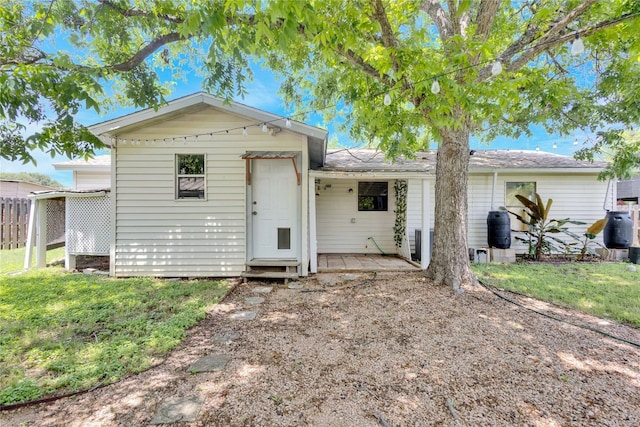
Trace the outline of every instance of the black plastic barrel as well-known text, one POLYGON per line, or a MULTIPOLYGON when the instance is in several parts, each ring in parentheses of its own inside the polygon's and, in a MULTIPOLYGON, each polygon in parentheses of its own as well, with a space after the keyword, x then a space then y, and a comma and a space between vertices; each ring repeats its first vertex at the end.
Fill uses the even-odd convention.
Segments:
POLYGON ((640 264, 640 247, 629 247, 629 261, 635 264, 640 264))
POLYGON ((510 218, 507 211, 490 211, 487 218, 488 243, 489 247, 501 249, 506 249, 510 248, 511 242, 510 218))
POLYGON ((626 249, 632 244, 633 238, 632 220, 628 211, 611 211, 606 214, 608 220, 603 232, 603 240, 606 248, 613 249, 626 249))

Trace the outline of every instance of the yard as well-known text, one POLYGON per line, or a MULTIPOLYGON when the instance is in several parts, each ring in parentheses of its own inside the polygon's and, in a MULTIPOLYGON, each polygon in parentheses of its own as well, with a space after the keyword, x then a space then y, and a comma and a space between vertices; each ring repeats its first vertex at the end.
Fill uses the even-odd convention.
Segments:
MULTIPOLYGON (((0 425, 56 425, 72 421, 76 424, 123 425, 148 424, 171 398, 186 397, 199 402, 196 419, 180 425, 363 425, 636 425, 640 424, 640 348, 611 336, 638 343, 640 332, 637 328, 640 273, 628 271, 628 264, 570 264, 554 266, 479 266, 477 272, 491 285, 533 294, 548 287, 553 297, 585 309, 593 307, 636 328, 504 291, 499 292, 525 305, 568 322, 585 325, 606 332, 608 336, 545 317, 498 298, 481 286, 465 289, 465 294, 456 296, 448 288, 431 286, 417 273, 337 276, 328 281, 323 275, 301 282, 302 289, 290 289, 278 283, 270 294, 255 293, 261 281, 240 285, 218 305, 206 307, 207 313, 160 365, 86 394, 18 410, 0 412, 0 425), (203 356, 224 355, 230 359, 222 371, 197 373, 190 367, 203 356), (257 317, 249 321, 233 320, 239 310, 255 310, 257 317), (264 297, 262 304, 246 298, 264 297)), ((102 294, 94 276, 64 275, 70 286, 41 297, 30 284, 43 277, 29 276, 10 288, 32 307, 19 317, 2 322, 15 328, 10 335, 15 336, 19 319, 32 319, 40 306, 48 306, 45 318, 26 322, 47 325, 55 312, 71 314, 74 310, 60 310, 72 300, 57 301, 60 294, 72 294, 71 280, 81 280, 82 287, 99 293, 81 308, 84 315, 65 318, 65 326, 93 316, 112 302, 183 300, 180 290, 190 282, 160 282, 135 279, 146 290, 132 294, 119 287, 102 294)), ((96 341, 90 331, 119 329, 109 326, 114 320, 94 321, 83 325, 85 333, 45 328, 30 337, 57 336, 55 342, 96 341)), ((149 306, 140 305, 120 315, 121 320, 152 311, 149 306)), ((120 363, 133 358, 134 351, 103 359, 120 363)), ((136 356, 154 363, 163 357, 153 351, 136 356)), ((215 301, 223 289, 216 286, 203 300, 215 301)), ((2 276, 2 304, 7 304, 6 277, 2 276)), ((34 368, 24 370, 26 376, 40 372, 34 368)), ((150 332, 135 328, 144 339, 150 332)), ((13 363, 19 372, 26 365, 13 363)))
POLYGON ((223 281, 166 281, 147 278, 121 279, 115 280, 104 276, 66 273, 60 268, 50 268, 18 275, 0 275, 0 406, 41 398, 45 396, 86 389, 101 384, 108 384, 157 364, 184 339, 186 330, 204 318, 206 310, 224 295, 230 285, 223 281))
POLYGON ((474 271, 479 278, 489 284, 499 288, 508 290, 615 321, 629 324, 640 329, 640 272, 629 270, 635 268, 628 263, 518 263, 516 264, 474 264, 474 271))

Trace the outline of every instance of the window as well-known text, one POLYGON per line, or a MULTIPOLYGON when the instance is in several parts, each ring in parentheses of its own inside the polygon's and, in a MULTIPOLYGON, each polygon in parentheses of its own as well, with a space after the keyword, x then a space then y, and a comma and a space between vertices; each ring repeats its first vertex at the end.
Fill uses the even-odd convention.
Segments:
POLYGON ((388 182, 358 182, 358 211, 388 211, 388 182))
POLYGON ((507 207, 522 207, 522 203, 516 198, 516 195, 521 195, 532 201, 535 201, 536 186, 536 182, 506 182, 506 188, 505 203, 507 207))
POLYGON ((204 154, 176 154, 176 195, 177 199, 205 199, 205 158, 204 154))

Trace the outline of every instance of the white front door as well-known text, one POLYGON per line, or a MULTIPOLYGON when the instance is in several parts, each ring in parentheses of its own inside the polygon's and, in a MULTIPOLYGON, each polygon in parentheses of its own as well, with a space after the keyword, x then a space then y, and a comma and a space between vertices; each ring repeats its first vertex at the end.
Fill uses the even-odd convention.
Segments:
POLYGON ((291 159, 270 159, 266 160, 254 159, 252 163, 251 179, 252 191, 251 212, 252 226, 253 258, 262 259, 297 259, 299 244, 299 188, 291 159))

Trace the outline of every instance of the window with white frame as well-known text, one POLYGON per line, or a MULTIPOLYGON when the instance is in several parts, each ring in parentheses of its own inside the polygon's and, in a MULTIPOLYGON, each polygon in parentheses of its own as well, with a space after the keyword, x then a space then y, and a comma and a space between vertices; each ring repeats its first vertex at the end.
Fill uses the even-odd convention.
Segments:
POLYGON ((205 154, 176 154, 176 199, 205 199, 205 185, 206 181, 205 170, 205 154))

